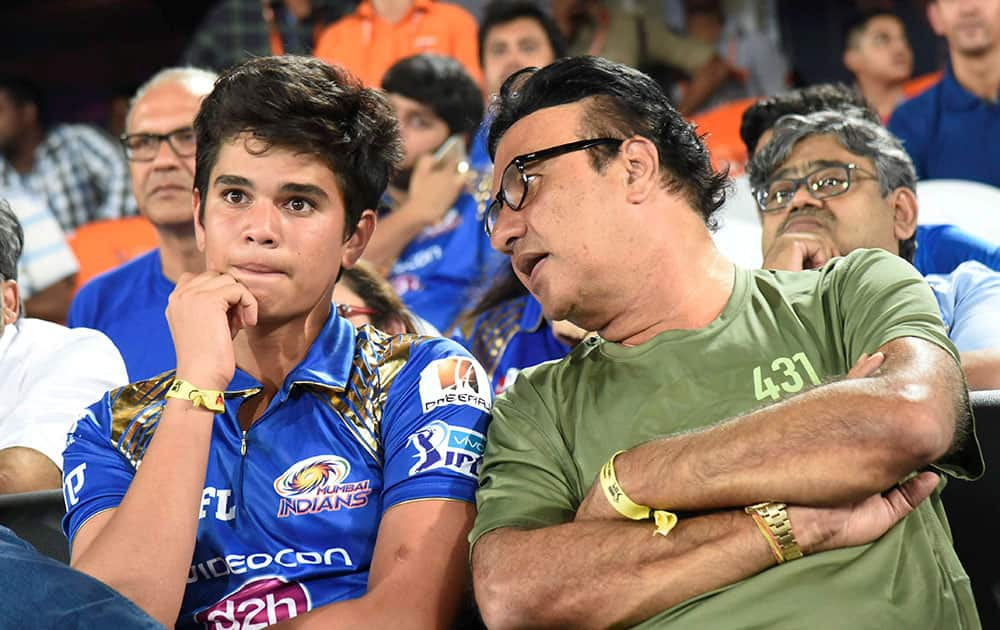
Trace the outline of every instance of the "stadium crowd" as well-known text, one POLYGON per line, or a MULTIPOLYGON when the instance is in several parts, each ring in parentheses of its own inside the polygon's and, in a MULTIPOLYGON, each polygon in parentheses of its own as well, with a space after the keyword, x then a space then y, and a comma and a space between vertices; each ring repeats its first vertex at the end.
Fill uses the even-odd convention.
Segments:
POLYGON ((155 69, 130 95, 118 138, 90 125, 52 121, 40 86, 24 76, 0 76, 0 496, 0 501, 58 493, 69 564, 46 557, 0 521, 0 627, 409 628, 982 628, 1000 622, 1000 578, 971 577, 947 517, 949 489, 981 478, 1000 445, 978 440, 971 394, 1000 389, 1000 0, 926 0, 926 22, 948 47, 938 69, 917 77, 905 22, 885 4, 861 1, 845 23, 838 57, 854 83, 800 85, 778 34, 776 3, 711 0, 498 0, 458 3, 429 0, 217 0, 174 65, 155 69))

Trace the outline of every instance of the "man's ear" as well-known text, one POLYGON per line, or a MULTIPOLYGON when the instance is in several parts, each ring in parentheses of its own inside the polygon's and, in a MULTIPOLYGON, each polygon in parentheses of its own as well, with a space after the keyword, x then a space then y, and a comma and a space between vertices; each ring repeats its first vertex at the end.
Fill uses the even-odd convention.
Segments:
POLYGON ((939 36, 945 36, 944 27, 940 19, 939 9, 936 2, 932 1, 928 2, 926 10, 928 21, 934 32, 939 36))
POLYGON ((620 158, 624 160, 627 177, 626 183, 627 189, 627 202, 632 203, 642 203, 660 183, 660 167, 658 151, 654 143, 647 138, 640 136, 635 136, 624 141, 620 148, 620 158))
POLYGON ((857 71, 859 64, 859 54, 855 49, 849 48, 845 50, 845 51, 842 57, 843 64, 852 74, 857 75, 857 71))
POLYGON ((19 288, 16 281, 12 280, 5 280, 0 283, 0 289, 3 295, 3 309, 0 315, 0 322, 5 326, 17 320, 20 314, 21 306, 19 292, 19 288))
POLYGON ((200 252, 205 252, 205 234, 204 227, 202 223, 200 215, 201 199, 201 194, 198 188, 194 188, 192 197, 193 219, 197 247, 200 252))
POLYGON ((915 232, 918 221, 919 207, 914 191, 905 187, 899 187, 890 194, 890 203, 894 211, 894 235, 897 240, 905 240, 911 237, 915 232))
POLYGON ((372 209, 366 209, 362 213, 358 221, 355 225, 354 232, 345 242, 341 260, 341 267, 347 269, 352 268, 361 257, 371 238, 375 231, 377 223, 377 215, 372 209))

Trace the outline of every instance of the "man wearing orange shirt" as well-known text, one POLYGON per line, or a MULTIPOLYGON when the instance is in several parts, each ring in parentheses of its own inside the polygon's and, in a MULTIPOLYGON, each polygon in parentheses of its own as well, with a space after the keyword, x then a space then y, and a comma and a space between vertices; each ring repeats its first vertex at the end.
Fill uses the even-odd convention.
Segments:
POLYGON ((369 86, 379 86, 386 70, 396 61, 420 53, 435 53, 456 58, 481 85, 482 79, 478 61, 477 25, 473 16, 460 6, 433 0, 363 0, 355 12, 330 25, 320 36, 314 55, 325 61, 345 67, 369 86))

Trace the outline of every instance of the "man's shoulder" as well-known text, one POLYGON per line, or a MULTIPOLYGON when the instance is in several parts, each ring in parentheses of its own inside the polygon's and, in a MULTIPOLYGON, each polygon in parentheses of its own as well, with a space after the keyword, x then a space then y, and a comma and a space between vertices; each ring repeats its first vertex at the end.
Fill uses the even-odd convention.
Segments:
POLYGON ((371 381, 378 373, 378 382, 385 386, 401 377, 407 380, 420 379, 423 371, 433 364, 437 365, 446 360, 456 364, 456 372, 467 370, 471 364, 476 364, 476 372, 482 369, 464 346, 453 340, 444 337, 413 334, 390 334, 366 324, 357 330, 354 341, 352 368, 353 373, 361 375, 365 381, 371 381))
POLYGON ((1000 287, 1000 273, 984 265, 980 261, 971 260, 962 263, 951 272, 947 274, 930 274, 925 277, 929 285, 938 293, 950 291, 956 293, 956 300, 962 295, 982 290, 997 291, 1000 287))
MULTIPOLYGON (((79 424, 88 423, 94 426, 88 429, 110 438, 108 445, 120 452, 135 469, 139 466, 165 407, 166 395, 173 381, 175 371, 171 370, 154 377, 133 382, 107 391, 99 401, 91 406, 79 424)), ((79 426, 70 432, 77 435, 79 426)))
POLYGON ((914 130, 927 121, 938 116, 942 86, 939 82, 920 94, 901 103, 893 112, 888 124, 889 129, 894 133, 898 134, 902 131, 914 130))
POLYGON ((59 355, 64 362, 79 357, 83 358, 98 350, 105 350, 118 354, 109 338, 100 331, 87 328, 68 328, 62 325, 39 319, 25 318, 18 323, 18 338, 21 344, 26 344, 32 355, 38 357, 51 352, 59 355))
MULTIPOLYGON (((115 301, 126 300, 133 303, 158 294, 152 290, 155 286, 154 279, 160 272, 160 258, 158 249, 154 249, 101 274, 91 279, 81 287, 74 299, 74 303, 86 304, 97 301, 101 302, 103 306, 110 306, 105 302, 109 300, 115 301)), ((75 322, 76 325, 85 325, 85 322, 75 322)))
MULTIPOLYGON (((548 393, 560 392, 565 393, 576 387, 581 385, 581 378, 588 378, 585 374, 594 364, 606 358, 601 351, 602 346, 608 342, 595 335, 586 338, 575 346, 565 356, 535 364, 520 371, 514 384, 505 390, 504 394, 516 395, 530 389, 544 396, 548 393)), ((585 383, 582 387, 589 387, 585 383)))

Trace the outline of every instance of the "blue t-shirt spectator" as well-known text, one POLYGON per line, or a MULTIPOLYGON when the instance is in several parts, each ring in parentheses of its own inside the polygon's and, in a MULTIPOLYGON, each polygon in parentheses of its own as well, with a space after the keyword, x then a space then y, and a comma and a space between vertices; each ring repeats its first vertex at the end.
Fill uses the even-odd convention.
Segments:
POLYGON ((952 224, 918 225, 916 233, 917 248, 915 254, 913 264, 922 275, 937 274, 949 274, 966 261, 975 260, 994 270, 1000 270, 1000 246, 962 230, 952 224))
POLYGON ((176 368, 176 356, 165 313, 168 299, 175 286, 163 273, 159 250, 155 249, 117 268, 98 276, 83 286, 71 304, 67 323, 69 327, 86 327, 101 331, 116 345, 125 362, 130 382, 146 379, 172 369, 176 368))
POLYGON ((914 163, 919 179, 965 179, 1000 187, 1000 104, 988 102, 969 92, 959 84, 949 66, 940 82, 922 94, 902 104, 894 112, 887 127, 901 140, 914 163))

